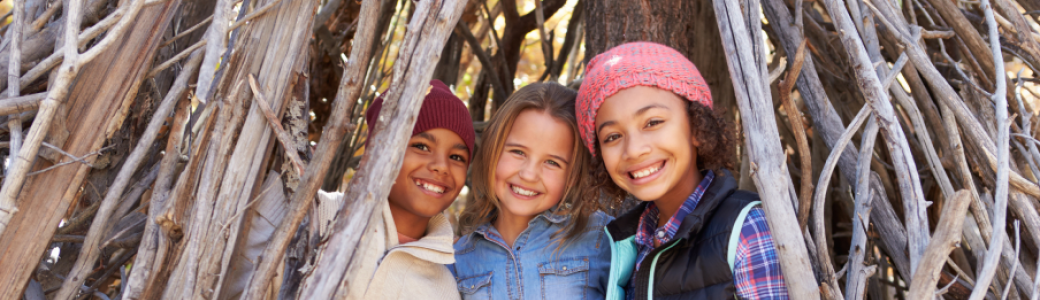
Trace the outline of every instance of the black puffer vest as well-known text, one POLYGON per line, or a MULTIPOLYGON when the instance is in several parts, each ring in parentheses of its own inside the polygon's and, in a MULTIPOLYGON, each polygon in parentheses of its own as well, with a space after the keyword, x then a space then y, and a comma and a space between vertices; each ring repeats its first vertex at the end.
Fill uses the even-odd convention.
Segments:
MULTIPOLYGON (((728 170, 721 170, 716 177, 693 211, 684 218, 672 241, 657 248, 646 257, 641 267, 635 274, 635 299, 648 299, 648 293, 653 292, 653 299, 735 299, 735 289, 731 267, 728 258, 733 228, 746 207, 754 206, 759 199, 759 194, 737 190, 737 182, 728 170)), ((619 243, 631 243, 638 227, 639 218, 648 203, 643 203, 607 225, 606 229, 615 244, 622 248, 619 243)), ((630 273, 634 266, 612 266, 612 273, 630 273), (619 269, 628 268, 628 272, 619 269)), ((612 282, 610 288, 627 286, 627 282, 612 282)), ((611 280, 622 279, 611 274, 611 280)), ((626 253, 616 253, 622 256, 626 253)))

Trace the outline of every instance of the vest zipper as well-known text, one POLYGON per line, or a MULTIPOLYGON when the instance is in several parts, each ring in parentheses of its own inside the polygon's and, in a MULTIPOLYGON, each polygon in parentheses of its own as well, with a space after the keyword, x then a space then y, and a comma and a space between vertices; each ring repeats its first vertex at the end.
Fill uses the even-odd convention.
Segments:
POLYGON ((659 259, 660 255, 673 247, 679 243, 683 239, 680 238, 673 241, 667 246, 659 251, 655 254, 650 266, 649 280, 647 288, 647 299, 652 300, 653 298, 652 289, 654 285, 655 277, 654 279, 657 260, 659 259))

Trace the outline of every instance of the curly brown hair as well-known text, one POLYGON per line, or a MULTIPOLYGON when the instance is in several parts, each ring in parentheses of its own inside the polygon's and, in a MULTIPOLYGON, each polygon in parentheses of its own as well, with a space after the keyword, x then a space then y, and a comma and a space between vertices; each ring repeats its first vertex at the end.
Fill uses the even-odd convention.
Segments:
MULTIPOLYGON (((700 169, 710 169, 718 173, 725 168, 733 168, 733 152, 736 148, 736 128, 734 124, 720 113, 697 102, 687 101, 687 112, 692 135, 699 140, 700 146, 697 150, 696 166, 700 169)), ((628 194, 614 182, 605 168, 600 150, 597 143, 595 157, 591 163, 591 176, 588 176, 594 188, 590 189, 585 197, 598 198, 602 199, 604 207, 613 208, 622 202, 628 194)))

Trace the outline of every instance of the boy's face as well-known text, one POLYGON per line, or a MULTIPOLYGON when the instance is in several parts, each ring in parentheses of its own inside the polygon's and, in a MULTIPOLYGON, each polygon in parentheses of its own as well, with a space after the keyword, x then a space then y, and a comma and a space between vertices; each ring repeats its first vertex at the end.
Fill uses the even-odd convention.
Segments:
POLYGON ((693 181, 698 173, 696 154, 698 143, 691 133, 685 100, 671 92, 651 87, 637 86, 621 91, 605 99, 596 116, 596 136, 604 164, 613 181, 620 187, 638 199, 645 201, 676 200, 681 201, 690 195, 698 183, 693 181))
POLYGON ((511 129, 506 138, 495 170, 494 185, 495 193, 503 208, 499 213, 503 217, 531 218, 553 207, 562 200, 574 145, 574 139, 571 129, 567 124, 556 119, 545 112, 531 109, 521 112, 516 118, 511 129))
POLYGON ((408 213, 423 218, 430 218, 441 212, 449 206, 457 196, 464 185, 466 172, 470 160, 468 149, 465 143, 456 133, 444 128, 435 128, 410 137, 401 169, 389 194, 389 201, 392 211, 408 213))

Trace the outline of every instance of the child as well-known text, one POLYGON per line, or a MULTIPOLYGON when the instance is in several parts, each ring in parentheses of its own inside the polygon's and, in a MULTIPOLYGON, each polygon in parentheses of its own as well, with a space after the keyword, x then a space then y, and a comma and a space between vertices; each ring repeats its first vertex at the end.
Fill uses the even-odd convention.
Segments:
MULTIPOLYGON (((371 221, 376 229, 364 238, 372 240, 364 244, 367 248, 359 250, 362 256, 361 273, 372 277, 368 286, 350 285, 348 299, 459 299, 454 278, 445 265, 454 262, 452 244, 454 234, 444 210, 451 204, 464 186, 466 173, 474 147, 475 134, 467 107, 441 81, 433 80, 422 105, 404 156, 400 172, 391 188, 387 201, 371 221)), ((369 136, 382 107, 382 99, 377 99, 365 113, 369 126, 369 136)), ((341 201, 342 194, 319 192, 319 201, 341 201)))
POLYGON ((780 266, 757 194, 736 190, 737 182, 727 169, 734 146, 733 125, 712 110, 710 91, 694 65, 676 50, 659 44, 638 42, 620 45, 596 56, 589 63, 577 100, 577 114, 583 143, 594 156, 593 173, 606 194, 618 200, 628 194, 644 202, 607 225, 606 230, 612 246, 611 271, 606 299, 787 299, 787 292, 780 266))
POLYGON ((455 243, 456 262, 452 269, 459 282, 459 290, 465 299, 603 299, 607 282, 610 254, 602 228, 611 218, 597 210, 598 201, 583 194, 590 191, 582 181, 589 155, 585 153, 577 139, 577 123, 573 113, 575 92, 556 83, 534 83, 520 89, 509 98, 492 119, 483 137, 472 179, 476 195, 467 204, 459 219, 465 234, 455 243))

